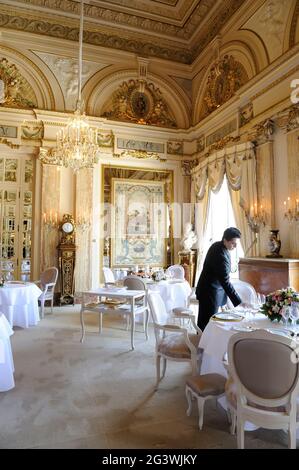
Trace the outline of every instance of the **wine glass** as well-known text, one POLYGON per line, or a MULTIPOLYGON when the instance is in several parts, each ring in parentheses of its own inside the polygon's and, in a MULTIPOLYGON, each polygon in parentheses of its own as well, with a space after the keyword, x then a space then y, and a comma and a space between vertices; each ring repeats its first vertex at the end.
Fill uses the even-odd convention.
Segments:
POLYGON ((294 328, 294 332, 298 331, 297 330, 297 321, 299 318, 299 305, 297 301, 293 301, 291 302, 290 313, 290 317, 292 321, 292 325, 294 328))
POLYGON ((290 307, 288 305, 284 305, 281 309, 280 312, 281 317, 282 315, 284 325, 287 327, 288 325, 288 321, 290 317, 290 307))

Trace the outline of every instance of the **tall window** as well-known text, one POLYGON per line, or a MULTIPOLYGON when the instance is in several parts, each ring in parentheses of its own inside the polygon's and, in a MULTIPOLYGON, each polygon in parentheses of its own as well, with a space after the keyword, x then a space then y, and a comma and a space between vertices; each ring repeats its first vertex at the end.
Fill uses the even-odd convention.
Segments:
MULTIPOLYGON (((211 244, 222 239, 222 236, 225 229, 229 227, 236 227, 236 223, 232 207, 226 176, 224 176, 223 183, 218 193, 210 192, 210 202, 208 216, 207 228, 204 240, 204 256, 205 256, 211 244)), ((231 252, 231 263, 232 277, 239 277, 238 270, 238 262, 239 258, 244 256, 244 252, 239 241, 236 249, 231 252)))

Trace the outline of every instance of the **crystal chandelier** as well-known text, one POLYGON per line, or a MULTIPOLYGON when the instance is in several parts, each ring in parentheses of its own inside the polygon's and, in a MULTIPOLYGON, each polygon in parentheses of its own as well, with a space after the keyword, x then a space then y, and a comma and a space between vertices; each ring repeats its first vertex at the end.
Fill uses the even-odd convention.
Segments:
POLYGON ((56 148, 45 158, 41 158, 46 163, 51 163, 55 165, 67 167, 71 168, 75 171, 84 168, 92 168, 98 161, 97 153, 98 149, 97 136, 97 129, 90 127, 86 116, 84 112, 82 113, 83 104, 81 95, 82 81, 82 62, 83 30, 84 0, 81 0, 80 19, 79 44, 78 77, 78 92, 76 110, 66 126, 58 131, 56 148))

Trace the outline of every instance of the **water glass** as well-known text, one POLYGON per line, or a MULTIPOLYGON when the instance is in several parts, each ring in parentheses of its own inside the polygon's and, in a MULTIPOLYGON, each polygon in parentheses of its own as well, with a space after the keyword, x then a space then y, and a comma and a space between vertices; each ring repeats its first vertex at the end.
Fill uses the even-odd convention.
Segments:
POLYGON ((299 306, 298 302, 294 301, 291 302, 290 313, 290 317, 292 321, 292 327, 293 325, 295 332, 297 329, 297 321, 299 318, 299 306))
POLYGON ((284 325, 287 326, 288 326, 288 321, 290 317, 290 307, 286 305, 285 305, 281 308, 280 315, 282 316, 284 325))

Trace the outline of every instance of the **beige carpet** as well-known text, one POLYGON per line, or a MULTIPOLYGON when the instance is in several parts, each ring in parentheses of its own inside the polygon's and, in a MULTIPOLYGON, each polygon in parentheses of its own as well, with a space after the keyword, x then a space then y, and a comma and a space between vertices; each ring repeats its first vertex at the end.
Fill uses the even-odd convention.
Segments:
MULTIPOLYGON (((15 376, 16 388, 0 395, 0 448, 42 448, 153 449, 197 449, 236 448, 236 437, 230 435, 224 409, 215 407, 214 403, 207 403, 203 430, 199 432, 195 405, 191 417, 186 417, 186 402, 184 394, 185 379, 189 372, 189 365, 182 363, 169 363, 165 378, 157 392, 152 392, 155 381, 154 336, 150 329, 150 340, 146 342, 143 332, 136 333, 136 351, 130 351, 130 336, 122 319, 105 318, 102 336, 97 333, 97 316, 86 313, 87 333, 83 344, 79 343, 80 335, 79 311, 77 307, 56 308, 53 315, 47 314, 38 326, 27 329, 16 329, 12 341, 12 345, 16 371, 15 376)), ((246 433, 246 448, 286 448, 286 439, 281 431, 258 430, 246 433)))

